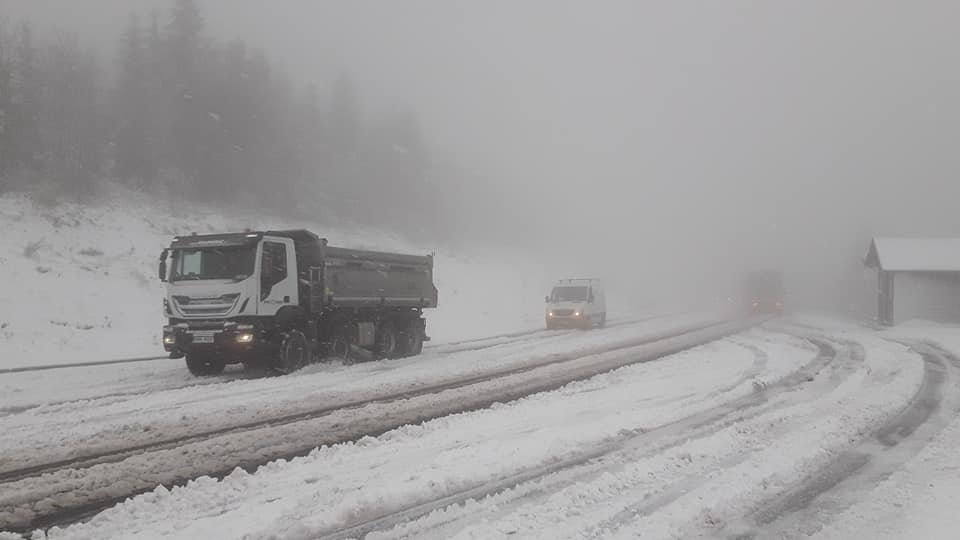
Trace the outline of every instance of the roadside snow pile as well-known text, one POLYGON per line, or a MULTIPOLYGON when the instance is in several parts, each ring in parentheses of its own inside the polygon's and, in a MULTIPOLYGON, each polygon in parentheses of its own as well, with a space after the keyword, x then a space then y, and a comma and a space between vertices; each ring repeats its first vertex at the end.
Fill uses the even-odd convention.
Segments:
MULTIPOLYGON (((164 321, 160 309, 164 289, 155 275, 158 255, 174 235, 265 228, 307 228, 329 238, 334 245, 418 253, 431 252, 431 247, 413 246, 383 231, 338 230, 315 223, 293 222, 233 212, 229 217, 212 208, 168 204, 118 189, 93 207, 67 203, 53 208, 40 207, 21 195, 0 196, 0 262, 4 277, 0 295, 0 368, 163 355, 158 333, 164 321)), ((477 337, 492 333, 535 328, 542 324, 542 296, 550 281, 522 257, 505 253, 489 254, 437 253, 436 282, 440 291, 440 308, 428 314, 430 334, 439 341, 477 337)))

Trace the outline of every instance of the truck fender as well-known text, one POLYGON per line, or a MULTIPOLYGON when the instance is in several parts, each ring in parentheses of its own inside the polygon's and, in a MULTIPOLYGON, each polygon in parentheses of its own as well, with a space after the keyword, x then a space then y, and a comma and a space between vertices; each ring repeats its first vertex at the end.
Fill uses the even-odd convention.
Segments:
POLYGON ((305 311, 300 306, 285 306, 279 309, 275 317, 276 326, 282 330, 286 330, 297 329, 301 330, 305 327, 307 318, 305 311))

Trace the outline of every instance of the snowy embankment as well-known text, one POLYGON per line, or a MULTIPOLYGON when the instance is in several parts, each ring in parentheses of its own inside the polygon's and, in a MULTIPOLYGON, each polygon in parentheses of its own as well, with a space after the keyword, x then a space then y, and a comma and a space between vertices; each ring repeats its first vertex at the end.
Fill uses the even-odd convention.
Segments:
MULTIPOLYGON (((164 355, 159 339, 163 318, 161 313, 162 285, 156 277, 157 257, 175 234, 202 233, 275 228, 307 228, 329 239, 333 245, 418 253, 431 253, 433 247, 412 245, 387 232, 347 230, 311 223, 180 204, 171 212, 168 205, 137 194, 115 189, 110 196, 93 206, 66 204, 51 208, 37 206, 21 195, 0 196, 0 261, 4 282, 0 289, 0 368, 164 355)), ((554 277, 518 253, 493 253, 475 248, 457 253, 437 252, 435 280, 440 292, 440 308, 428 312, 429 331, 437 341, 448 341, 542 327, 542 297, 554 277)))

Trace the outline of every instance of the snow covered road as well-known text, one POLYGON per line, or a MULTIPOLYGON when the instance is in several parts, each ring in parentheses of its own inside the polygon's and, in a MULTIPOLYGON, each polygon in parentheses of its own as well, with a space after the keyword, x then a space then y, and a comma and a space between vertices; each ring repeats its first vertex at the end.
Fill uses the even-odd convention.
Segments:
MULTIPOLYGON (((821 393, 847 380, 855 370, 847 365, 827 370, 817 347, 788 336, 754 331, 654 362, 632 366, 506 404, 470 413, 448 416, 417 426, 408 426, 354 443, 322 448, 306 457, 267 466, 253 475, 238 471, 221 481, 199 480, 181 489, 154 491, 103 513, 86 524, 51 532, 51 536, 102 537, 121 523, 127 537, 153 538, 170 525, 170 513, 182 514, 176 521, 177 534, 184 537, 239 536, 250 532, 254 538, 275 534, 280 537, 309 538, 330 534, 461 493, 527 475, 570 489, 582 487, 582 478, 617 479, 603 472, 604 467, 633 464, 642 454, 667 466, 675 460, 663 458, 670 444, 680 444, 699 421, 710 425, 727 422, 743 408, 737 402, 744 399, 761 407, 768 402, 758 390, 771 389, 785 380, 784 388, 794 388, 820 372, 828 382, 816 386, 821 393), (549 470, 559 463, 573 465, 553 474, 549 470), (557 482, 556 475, 566 476, 567 482, 557 482), (570 485, 571 474, 580 480, 570 485)), ((558 529, 539 537, 563 536, 575 530, 545 511, 535 525, 522 509, 538 499, 532 495, 547 489, 526 481, 506 493, 495 494, 465 507, 454 506, 401 525, 390 534, 466 534, 479 524, 473 521, 492 511, 498 524, 511 523, 508 515, 498 515, 498 497, 510 497, 507 506, 519 512, 515 519, 539 530, 551 523, 558 529)), ((478 532, 476 538, 510 533, 495 529, 478 532)), ((688 452, 686 443, 673 447, 674 452, 688 452)), ((738 441, 721 436, 730 447, 738 441)))
MULTIPOLYGON (((420 357, 347 366, 332 364, 312 366, 288 377, 191 379, 188 385, 177 384, 187 376, 184 367, 155 383, 140 381, 134 376, 122 382, 119 392, 112 379, 103 386, 91 385, 104 393, 87 398, 62 400, 62 394, 56 394, 61 400, 35 406, 24 405, 27 399, 20 398, 19 412, 0 417, 0 429, 9 435, 0 440, 0 475, 15 469, 56 461, 76 459, 138 446, 183 438, 231 427, 243 427, 352 403, 381 400, 431 386, 456 384, 496 373, 554 363, 635 345, 720 322, 722 317, 697 314, 654 318, 591 332, 549 332, 534 339, 524 338, 484 345, 474 344, 465 350, 428 352, 420 357), (56 433, 56 444, 51 444, 51 433, 56 433), (135 391, 139 383, 144 391, 135 391)), ((155 372, 141 368, 141 379, 151 379, 155 372)), ((32 388, 38 394, 41 382, 32 388)), ((25 388, 23 394, 34 393, 25 388)))
MULTIPOLYGON (((409 384, 513 368, 508 377, 477 381, 395 401, 384 400, 314 419, 180 444, 80 470, 70 468, 4 485, 0 507, 18 507, 19 517, 75 506, 115 493, 119 503, 85 522, 40 533, 50 538, 197 538, 635 538, 801 538, 814 533, 824 538, 875 537, 858 532, 873 529, 865 515, 903 515, 904 489, 923 490, 929 499, 952 493, 935 488, 926 460, 947 471, 960 469, 945 452, 960 434, 960 363, 953 352, 960 341, 956 330, 885 332, 813 319, 780 320, 690 349, 715 329, 710 318, 684 316, 634 323, 594 333, 492 338, 492 347, 472 343, 448 344, 453 350, 437 354, 445 363, 428 378, 418 365, 372 364, 306 374, 349 378, 340 371, 359 370, 370 388, 398 390, 409 384), (305 455, 245 470, 216 469, 217 463, 263 463, 308 440, 324 446, 305 455), (219 473, 169 489, 160 487, 121 503, 124 494, 176 479, 195 477, 205 471, 219 473), (482 361, 494 351, 500 358, 496 364, 482 361), (634 363, 641 355, 657 362, 634 363), (914 476, 932 480, 919 486, 914 476)), ((259 381, 228 381, 190 389, 191 393, 212 390, 212 407, 220 407, 219 386, 285 382, 293 377, 259 381)), ((888 516, 884 526, 903 531, 942 531, 907 520, 891 524, 888 516)), ((300 385, 261 403, 285 405, 300 385)), ((942 504, 939 519, 949 520, 952 512, 942 504)))
MULTIPOLYGON (((316 388, 329 372, 314 373, 312 385, 292 376, 262 381, 231 381, 218 393, 213 385, 174 391, 175 400, 160 392, 140 396, 139 407, 99 415, 86 409, 102 406, 96 401, 54 405, 53 415, 43 407, 40 418, 24 419, 38 411, 31 409, 2 419, 12 431, 20 428, 25 437, 4 439, 4 467, 0 477, 5 484, 0 497, 0 521, 10 527, 43 515, 81 509, 105 499, 129 495, 161 483, 170 484, 204 474, 228 472, 235 465, 255 466, 277 458, 305 453, 316 446, 350 440, 428 418, 486 406, 555 387, 630 363, 649 359, 733 332, 751 323, 747 321, 718 325, 716 318, 701 316, 665 317, 589 333, 566 334, 567 343, 552 343, 555 334, 537 344, 524 344, 437 356, 445 362, 442 369, 426 358, 343 368, 337 389, 316 388), (143 429, 146 421, 165 422, 187 413, 191 406, 219 412, 199 424, 173 423, 164 428, 143 429), (241 393, 249 399, 230 402, 224 409, 219 400, 241 393), (132 427, 125 413, 145 419, 132 427), (43 425, 41 419, 56 423, 58 431, 43 425), (16 451, 27 443, 35 445, 29 452, 16 451), (61 444, 48 445, 52 432, 61 444), (368 372, 363 367, 380 368, 368 372)), ((118 406, 110 397, 106 408, 118 406)))

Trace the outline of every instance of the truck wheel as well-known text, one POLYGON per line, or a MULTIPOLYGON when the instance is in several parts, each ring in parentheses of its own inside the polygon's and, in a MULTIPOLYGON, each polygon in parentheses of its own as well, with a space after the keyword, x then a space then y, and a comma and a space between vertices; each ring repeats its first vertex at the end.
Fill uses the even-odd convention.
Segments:
POLYGON ((216 375, 222 373, 225 367, 225 363, 214 355, 187 354, 186 357, 186 363, 189 370, 194 376, 207 376, 216 375))
POLYGON ((377 334, 376 349, 377 353, 384 358, 397 358, 400 354, 399 338, 394 326, 389 323, 384 323, 380 328, 377 334))
POLYGON ((310 351, 306 338, 303 333, 297 330, 293 330, 287 334, 281 345, 280 358, 280 364, 277 368, 277 371, 287 374, 300 369, 309 363, 310 351))
POLYGON ((605 327, 606 323, 606 314, 607 313, 603 312, 600 318, 599 327, 605 327))
POLYGON ((350 365, 354 363, 353 354, 351 348, 355 340, 352 333, 348 328, 344 328, 337 331, 329 347, 329 357, 340 360, 344 365, 350 365))
POLYGON ((403 344, 403 354, 406 356, 416 356, 422 353, 424 340, 423 332, 419 325, 415 324, 411 324, 404 333, 403 344))

